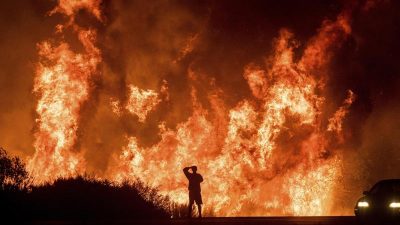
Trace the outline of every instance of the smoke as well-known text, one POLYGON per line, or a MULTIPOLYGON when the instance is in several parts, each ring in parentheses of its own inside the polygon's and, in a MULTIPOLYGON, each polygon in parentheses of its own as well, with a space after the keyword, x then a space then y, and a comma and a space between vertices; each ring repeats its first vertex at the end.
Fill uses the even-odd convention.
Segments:
POLYGON ((74 12, 60 9, 49 16, 57 2, 33 1, 4 3, 1 7, 0 72, 0 145, 14 154, 30 159, 34 155, 35 132, 39 131, 37 105, 41 98, 33 94, 35 69, 39 60, 36 44, 46 40, 55 41, 59 38, 69 44, 73 52, 79 54, 85 52, 77 36, 72 29, 66 29, 62 37, 54 33, 57 24, 71 23, 68 18, 74 18, 73 22, 83 29, 93 28, 98 34, 94 45, 100 50, 102 60, 95 75, 91 78, 88 98, 80 105, 75 144, 67 151, 82 154, 86 172, 116 180, 141 178, 182 202, 186 200, 185 180, 180 173, 183 163, 197 163, 206 180, 204 195, 220 210, 218 215, 260 215, 271 214, 301 215, 308 211, 312 214, 350 214, 354 203, 362 191, 380 179, 400 176, 396 166, 399 162, 399 98, 399 32, 398 3, 393 1, 364 1, 356 2, 328 1, 305 4, 300 1, 121 1, 103 1, 98 11, 89 11, 84 8, 74 12), (282 204, 293 205, 306 203, 312 206, 313 211, 306 207, 292 208, 284 211, 280 208, 282 204), (276 101, 273 91, 292 98, 301 96, 300 100, 276 101), (329 204, 313 201, 314 195, 328 195, 329 204), (137 103, 145 93, 151 93, 152 98, 138 107, 137 103), (287 109, 277 112, 269 110, 273 102, 287 109), (315 185, 316 190, 306 192, 307 185, 315 185), (211 189, 220 195, 212 199, 211 189), (132 99, 132 90, 136 90, 137 96, 132 99), (349 89, 354 93, 354 101, 349 94, 349 89), (286 56, 292 61, 284 65, 286 56), (250 194, 243 193, 250 189, 255 191, 250 194), (292 88, 286 93, 284 86, 292 88), (219 187, 211 182, 221 182, 219 187), (323 205, 324 210, 314 210, 323 205), (284 119, 275 121, 282 114, 284 119), (258 135, 260 127, 265 131, 258 135), (309 85, 313 91, 307 92, 309 85))
POLYGON ((0 41, 0 47, 1 51, 0 58, 0 106, 1 110, 0 115, 0 142, 3 147, 14 154, 22 156, 32 155, 34 151, 33 144, 34 139, 32 133, 34 126, 35 114, 34 116, 35 98, 32 94, 34 64, 37 60, 36 43, 50 36, 52 32, 52 27, 55 22, 54 18, 45 19, 44 15, 54 6, 51 2, 44 4, 37 4, 33 1, 15 1, 1 4, 0 9, 0 30, 1 34, 0 41))
POLYGON ((191 113, 191 105, 186 100, 190 93, 186 73, 187 67, 190 62, 182 62, 196 43, 196 37, 200 36, 207 21, 208 10, 206 6, 196 7, 177 2, 161 1, 125 1, 113 2, 105 2, 105 15, 111 15, 107 19, 107 27, 100 31, 102 35, 99 44, 103 51, 102 79, 98 87, 97 100, 94 111, 88 115, 82 138, 82 147, 90 150, 86 152, 88 158, 95 159, 88 162, 90 167, 97 173, 105 171, 113 153, 119 153, 127 143, 126 136, 140 136, 139 143, 146 146, 156 143, 160 138, 158 134, 158 121, 164 121, 168 127, 174 127, 180 122, 186 119, 191 113), (143 123, 144 118, 140 118, 129 112, 127 108, 131 88, 138 90, 147 90, 160 93, 163 100, 157 107, 157 112, 153 110, 146 113, 147 121, 143 123), (113 104, 121 112, 116 114, 109 105, 113 104), (161 94, 163 88, 168 88, 168 93, 161 94), (97 149, 95 152, 90 149, 97 149))
POLYGON ((400 121, 396 114, 399 109, 398 102, 396 102, 400 95, 398 88, 400 81, 396 75, 400 68, 396 61, 400 48, 398 40, 399 31, 394 29, 400 22, 396 16, 399 8, 398 2, 392 1, 368 1, 373 8, 364 7, 354 14, 352 25, 352 39, 338 52, 332 65, 335 71, 327 86, 333 101, 337 101, 335 96, 347 88, 352 89, 358 98, 351 107, 350 113, 345 121, 345 131, 346 142, 342 152, 344 160, 342 181, 338 186, 336 197, 337 201, 335 208, 341 210, 353 207, 354 202, 361 196, 362 191, 370 189, 379 179, 396 178, 400 176, 394 165, 399 162, 399 136, 398 125, 400 121))

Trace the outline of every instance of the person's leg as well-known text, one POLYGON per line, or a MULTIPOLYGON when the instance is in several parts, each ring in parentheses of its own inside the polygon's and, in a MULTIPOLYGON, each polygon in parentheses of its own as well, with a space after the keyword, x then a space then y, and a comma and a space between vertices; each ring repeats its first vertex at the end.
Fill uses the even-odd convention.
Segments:
POLYGON ((192 203, 190 200, 188 208, 188 217, 191 218, 192 212, 193 201, 192 203))
POLYGON ((203 217, 202 216, 202 208, 201 204, 197 204, 199 213, 199 218, 203 217))
POLYGON ((191 218, 192 214, 192 211, 193 205, 195 201, 194 196, 193 198, 193 193, 191 192, 189 192, 189 198, 188 213, 188 218, 191 218))

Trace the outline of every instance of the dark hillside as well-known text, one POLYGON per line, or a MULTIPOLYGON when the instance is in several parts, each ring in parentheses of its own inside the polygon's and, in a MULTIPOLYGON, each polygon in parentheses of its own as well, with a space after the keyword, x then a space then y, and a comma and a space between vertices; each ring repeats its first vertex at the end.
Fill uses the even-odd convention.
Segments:
POLYGON ((140 182, 130 183, 127 182, 121 185, 116 185, 106 181, 93 179, 86 176, 79 176, 74 178, 60 179, 51 184, 47 184, 40 186, 33 186, 29 184, 30 179, 27 175, 24 164, 17 158, 10 157, 4 149, 1 149, 0 162, 0 176, 1 180, 0 197, 0 211, 4 218, 9 219, 45 220, 98 219, 134 219, 157 218, 170 218, 170 214, 168 211, 171 205, 171 200, 158 194, 157 190, 149 187, 140 182))

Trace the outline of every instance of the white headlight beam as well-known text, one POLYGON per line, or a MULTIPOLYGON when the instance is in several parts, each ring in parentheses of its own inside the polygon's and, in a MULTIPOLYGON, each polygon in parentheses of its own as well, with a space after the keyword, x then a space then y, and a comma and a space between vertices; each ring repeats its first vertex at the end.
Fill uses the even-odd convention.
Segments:
POLYGON ((361 201, 359 202, 358 202, 357 206, 362 208, 369 207, 369 203, 365 201, 361 201))
POLYGON ((388 206, 391 208, 400 208, 400 202, 393 202, 388 206))

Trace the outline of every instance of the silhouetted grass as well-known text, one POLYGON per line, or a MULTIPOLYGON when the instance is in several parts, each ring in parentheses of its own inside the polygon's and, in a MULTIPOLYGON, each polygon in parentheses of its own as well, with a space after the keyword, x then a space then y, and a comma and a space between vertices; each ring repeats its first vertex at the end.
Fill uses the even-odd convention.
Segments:
MULTIPOLYGON (((188 216, 188 204, 184 204, 172 203, 170 205, 169 211, 171 215, 171 218, 187 218, 188 216)), ((202 209, 202 215, 205 217, 216 217, 216 215, 213 207, 208 206, 208 207, 202 209)), ((191 217, 197 217, 198 215, 198 209, 196 205, 194 204, 193 206, 192 213, 191 217)))

